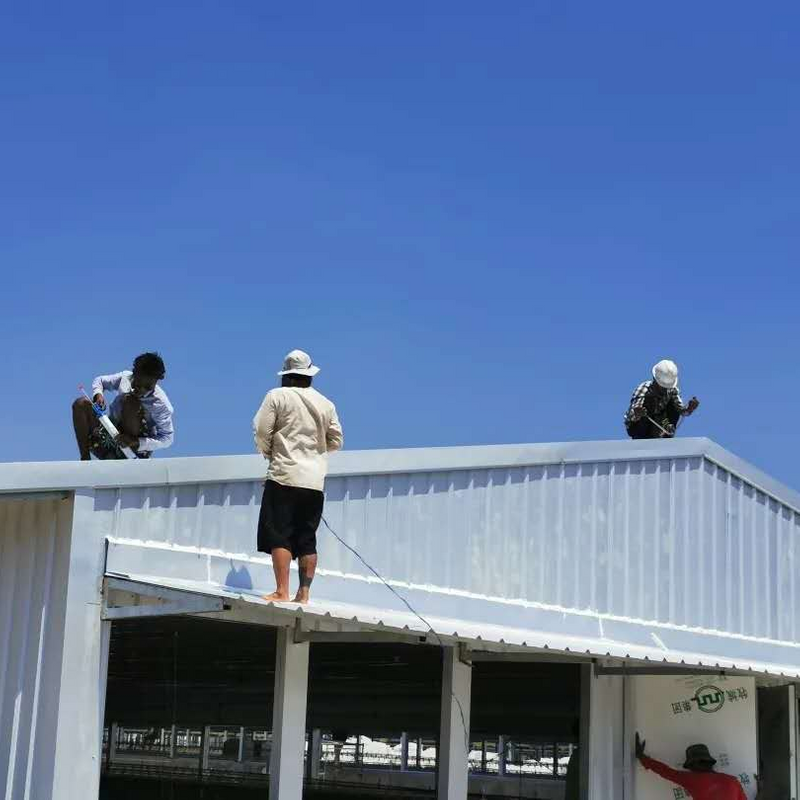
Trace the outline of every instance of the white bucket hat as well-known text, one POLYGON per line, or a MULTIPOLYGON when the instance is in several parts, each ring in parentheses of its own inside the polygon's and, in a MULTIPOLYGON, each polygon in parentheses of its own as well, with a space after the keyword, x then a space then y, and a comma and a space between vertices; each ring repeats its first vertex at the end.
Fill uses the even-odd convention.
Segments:
POLYGON ((312 364, 311 357, 305 352, 301 350, 293 350, 285 356, 283 364, 283 369, 277 373, 280 376, 291 374, 313 377, 320 371, 319 367, 312 364))
POLYGON ((672 360, 662 360, 655 365, 652 371, 653 377, 660 387, 666 389, 675 389, 678 385, 678 367, 672 360))

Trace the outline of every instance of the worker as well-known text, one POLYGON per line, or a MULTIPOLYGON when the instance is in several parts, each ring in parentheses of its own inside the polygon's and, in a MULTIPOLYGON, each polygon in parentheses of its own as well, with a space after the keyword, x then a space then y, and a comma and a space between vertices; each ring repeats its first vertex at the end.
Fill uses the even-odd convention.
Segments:
POLYGON ((655 365, 652 371, 653 379, 640 384, 634 392, 627 412, 624 419, 627 432, 631 439, 672 438, 675 434, 680 417, 692 415, 699 405, 699 400, 693 396, 687 405, 683 405, 678 386, 678 366, 671 360, 662 360, 655 365))
POLYGON ((738 778, 726 774, 714 772, 713 768, 716 763, 705 744, 690 745, 686 750, 686 757, 683 771, 674 769, 659 761, 649 757, 645 753, 646 744, 637 731, 635 739, 635 751, 636 757, 645 769, 651 770, 663 778, 676 784, 687 791, 693 800, 748 800, 738 778))
POLYGON ((343 433, 334 404, 312 387, 312 379, 320 371, 308 354, 300 350, 294 350, 285 357, 281 372, 281 387, 268 392, 254 418, 253 425, 256 448, 269 462, 259 516, 257 540, 258 551, 271 554, 277 589, 264 598, 271 601, 289 601, 289 576, 291 559, 298 560, 299 587, 293 602, 307 603, 317 564, 316 532, 322 516, 324 499, 323 490, 327 467, 327 454, 343 447, 343 433))
POLYGON ((84 397, 76 400, 72 405, 73 424, 81 460, 90 460, 90 454, 101 460, 126 459, 122 448, 131 448, 139 459, 149 458, 155 450, 168 448, 174 441, 173 408, 165 392, 157 383, 165 378, 165 366, 160 354, 146 351, 134 359, 133 369, 96 377, 92 383, 92 401, 84 397), (109 417, 120 432, 114 440, 100 423, 92 407, 92 402, 101 408, 107 408, 104 391, 113 391, 117 393, 108 410, 109 417))

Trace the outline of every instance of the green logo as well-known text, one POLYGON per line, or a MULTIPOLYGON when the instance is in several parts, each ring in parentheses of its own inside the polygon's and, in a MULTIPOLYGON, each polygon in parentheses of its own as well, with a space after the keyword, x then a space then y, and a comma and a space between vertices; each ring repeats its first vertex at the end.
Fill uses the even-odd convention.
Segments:
POLYGON ((723 706, 725 702, 725 692, 713 685, 704 685, 698 689, 692 699, 696 702, 699 710, 705 713, 714 713, 720 710, 723 706))

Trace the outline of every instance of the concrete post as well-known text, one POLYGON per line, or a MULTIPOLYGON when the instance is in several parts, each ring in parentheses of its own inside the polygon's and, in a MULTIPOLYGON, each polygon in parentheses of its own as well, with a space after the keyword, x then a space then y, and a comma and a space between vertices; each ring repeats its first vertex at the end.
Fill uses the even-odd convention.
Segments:
POLYGON ((237 762, 240 763, 243 761, 244 754, 245 734, 245 727, 241 726, 239 730, 239 740, 237 758, 237 762))
POLYGON ((417 746, 416 755, 416 766, 417 770, 421 770, 422 746, 422 738, 417 738, 416 742, 417 746))
MULTIPOLYGON (((25 627, 25 637, 47 636, 47 643, 36 668, 40 670, 40 692, 33 702, 31 719, 38 720, 35 748, 25 771, 12 772, 2 788, 11 796, 46 797, 50 800, 73 800, 77 797, 94 797, 99 792, 106 683, 111 622, 101 619, 102 587, 105 558, 105 534, 94 513, 94 490, 79 489, 71 500, 59 501, 50 525, 35 534, 40 544, 28 548, 37 557, 19 568, 18 581, 31 580, 36 588, 37 618, 25 627)), ((21 641, 12 640, 9 645, 12 652, 25 652, 21 641)), ((12 540, 4 556, 10 558, 14 552, 12 540)), ((8 738, 11 732, 2 730, 0 736, 8 738)))
POLYGON ((439 747, 438 756, 438 792, 437 796, 439 800, 466 800, 468 789, 468 769, 471 687, 472 667, 459 659, 459 648, 449 647, 444 650, 439 747))
POLYGON ((321 771, 322 749, 322 731, 317 728, 312 730, 309 745, 309 749, 307 761, 307 775, 309 779, 314 780, 318 779, 321 771))
POLYGON ((201 755, 200 764, 201 772, 205 772, 209 769, 210 757, 210 726, 206 725, 203 730, 201 749, 201 755))
POLYGON ((109 738, 107 756, 107 765, 109 765, 116 759, 117 749, 118 729, 118 725, 116 722, 112 722, 109 731, 109 738))
POLYGON ((302 800, 304 755, 309 653, 309 642, 295 643, 292 629, 279 628, 277 638, 277 644, 273 712, 273 737, 270 767, 270 800, 302 800))
POLYGON ((174 759, 176 754, 176 733, 177 735, 176 725, 173 724, 171 727, 170 740, 170 750, 169 755, 170 759, 174 759))
POLYGON ((498 763, 498 776, 503 777, 506 775, 506 736, 499 736, 497 741, 498 763))
POLYGON ((400 768, 402 772, 408 771, 409 753, 409 740, 407 732, 402 732, 400 742, 400 762, 401 760, 400 768))

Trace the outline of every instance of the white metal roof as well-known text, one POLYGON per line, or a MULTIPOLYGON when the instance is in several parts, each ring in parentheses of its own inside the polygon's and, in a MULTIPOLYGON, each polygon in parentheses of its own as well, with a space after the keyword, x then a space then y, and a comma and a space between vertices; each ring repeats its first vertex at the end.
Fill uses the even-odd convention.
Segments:
MULTIPOLYGON (((700 437, 668 440, 621 440, 528 444, 341 451, 330 456, 329 477, 499 468, 503 467, 704 457, 800 512, 800 494, 708 439, 700 437)), ((135 461, 110 461, 14 462, 0 463, 0 492, 27 492, 154 485, 176 485, 209 482, 257 481, 265 475, 265 461, 258 455, 236 455, 181 458, 158 458, 135 461)))
MULTIPOLYGON (((254 592, 212 587, 205 583, 141 575, 123 575, 131 582, 198 595, 221 598, 233 606, 230 618, 253 623, 272 624, 300 620, 304 630, 357 630, 428 636, 429 643, 439 644, 459 642, 478 650, 513 652, 530 649, 547 653, 562 653, 572 656, 690 666, 795 678, 800 676, 800 645, 776 646, 772 643, 751 641, 741 637, 728 637, 721 649, 718 637, 707 632, 687 630, 670 632, 651 625, 632 636, 632 620, 599 626, 593 633, 573 631, 568 623, 562 633, 441 616, 424 613, 421 618, 405 609, 372 606, 357 602, 313 601, 307 605, 271 602, 254 592), (707 652, 711 643, 716 654, 707 652)), ((214 617, 225 618, 226 613, 214 613, 214 617)))
MULTIPOLYGON (((469 642, 755 671, 800 677, 800 495, 706 439, 678 439, 670 441, 623 441, 347 452, 333 456, 326 491, 326 516, 334 529, 408 599, 439 635, 469 642)), ((0 497, 78 491, 86 498, 74 520, 77 534, 88 528, 107 541, 107 573, 166 587, 224 597, 259 614, 272 580, 269 558, 255 551, 255 527, 265 464, 258 455, 128 461, 0 464, 0 497)), ((278 611, 311 619, 352 620, 365 627, 424 632, 427 628, 323 528, 320 532, 320 564, 312 607, 278 611)))

